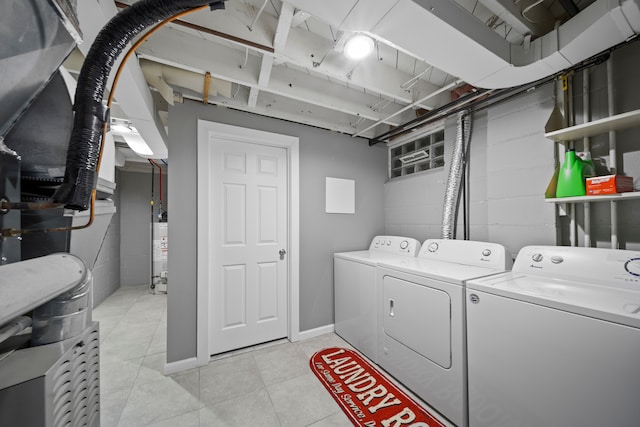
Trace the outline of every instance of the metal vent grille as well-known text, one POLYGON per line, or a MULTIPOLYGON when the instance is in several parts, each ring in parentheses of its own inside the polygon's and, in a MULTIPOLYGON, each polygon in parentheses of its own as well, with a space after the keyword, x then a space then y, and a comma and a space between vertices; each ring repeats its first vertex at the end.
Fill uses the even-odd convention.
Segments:
POLYGON ((26 347, 15 351, 5 358, 0 365, 0 426, 74 427, 79 426, 98 427, 100 423, 99 374, 99 323, 93 322, 91 326, 76 337, 46 345, 26 347))
POLYGON ((93 329, 69 351, 60 360, 52 378, 53 387, 52 400, 54 427, 74 426, 90 426, 98 424, 99 416, 99 335, 97 329, 93 329))

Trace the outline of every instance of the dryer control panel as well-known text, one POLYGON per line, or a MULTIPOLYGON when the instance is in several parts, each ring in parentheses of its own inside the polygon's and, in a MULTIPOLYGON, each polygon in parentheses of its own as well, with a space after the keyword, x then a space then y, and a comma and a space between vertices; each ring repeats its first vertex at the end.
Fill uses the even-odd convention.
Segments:
POLYGON ((412 256, 416 256, 421 246, 418 240, 412 238, 399 236, 375 236, 372 241, 369 248, 370 251, 394 253, 397 254, 403 254, 412 256))
POLYGON ((428 239, 423 244, 417 258, 423 258, 481 267, 494 268, 500 270, 510 269, 512 263, 511 257, 507 253, 504 246, 496 243, 464 240, 442 239, 428 239))

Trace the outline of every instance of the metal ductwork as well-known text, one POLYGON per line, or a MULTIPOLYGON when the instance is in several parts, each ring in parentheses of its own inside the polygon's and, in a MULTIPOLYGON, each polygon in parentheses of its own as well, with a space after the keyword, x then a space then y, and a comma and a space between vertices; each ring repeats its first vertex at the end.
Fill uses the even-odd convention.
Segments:
POLYGON ((464 179, 466 164, 466 158, 470 141, 471 125, 471 117, 466 110, 458 113, 457 122, 456 138, 452 156, 451 164, 445 190, 445 196, 443 206, 442 235, 442 239, 456 239, 456 234, 457 217, 460 200, 460 191, 464 179))
POLYGON ((76 41, 65 27, 65 20, 56 6, 60 4, 66 4, 71 8, 71 0, 53 2, 44 1, 5 0, 2 5, 4 12, 0 17, 0 38, 3 42, 0 46, 0 93, 0 136, 5 136, 26 110, 31 103, 44 88, 52 76, 75 46, 76 41))
POLYGON ((555 29, 527 44, 512 44, 470 14, 455 2, 442 0, 400 0, 396 2, 387 2, 372 0, 330 0, 323 2, 312 0, 290 0, 293 6, 326 21, 340 30, 366 32, 379 39, 477 87, 494 89, 512 87, 532 82, 557 73, 628 40, 640 33, 640 0, 598 0, 555 29))

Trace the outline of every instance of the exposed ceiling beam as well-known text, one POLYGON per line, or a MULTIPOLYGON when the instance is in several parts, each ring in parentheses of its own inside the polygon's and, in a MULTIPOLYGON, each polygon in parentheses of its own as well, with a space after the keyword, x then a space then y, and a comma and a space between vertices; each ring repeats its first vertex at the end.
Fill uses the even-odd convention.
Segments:
POLYGON ((300 10, 295 10, 291 24, 292 27, 297 27, 299 26, 307 20, 307 19, 312 16, 308 13, 304 11, 300 10))
MULTIPOLYGON (((402 104, 409 104, 441 88, 422 79, 408 91, 401 88, 402 84, 414 76, 401 72, 387 65, 382 64, 374 57, 363 61, 359 64, 348 60, 341 54, 336 52, 326 59, 321 66, 314 68, 312 63, 332 48, 333 44, 330 40, 318 40, 319 36, 314 35, 305 30, 292 28, 286 43, 286 55, 274 53, 275 64, 285 62, 307 69, 311 73, 345 84, 350 87, 386 97, 402 104), (313 49, 308 47, 319 44, 323 47, 313 49)), ((199 34, 186 33, 179 28, 172 28, 168 34, 164 28, 137 50, 144 55, 167 59, 173 56, 182 58, 172 61, 177 64, 190 64, 199 59, 205 60, 200 53, 211 51, 206 57, 215 57, 219 54, 224 56, 215 63, 225 66, 229 64, 230 56, 237 56, 238 60, 234 62, 234 75, 238 70, 235 66, 243 64, 244 54, 225 47, 227 54, 218 49, 215 44, 203 39, 199 34)), ((443 100, 435 99, 433 104, 417 105, 421 108, 432 109, 443 100)), ((267 15, 257 23, 267 20, 267 15)), ((239 82, 231 76, 230 81, 239 82)), ((256 57, 249 54, 249 60, 256 57)))
POLYGON ((258 80, 258 85, 251 87, 249 96, 248 101, 249 107, 255 107, 260 89, 268 86, 271 73, 273 66, 273 56, 264 54, 266 55, 263 55, 258 80))
MULTIPOLYGON (((210 97, 209 101, 221 107, 228 107, 238 110, 309 125, 320 128, 332 130, 350 135, 357 131, 357 118, 332 110, 328 110, 316 105, 308 105, 292 99, 269 93, 264 93, 259 97, 256 107, 250 109, 244 101, 248 95, 249 89, 242 87, 235 98, 210 97)), ((364 137, 373 137, 377 134, 383 133, 389 129, 386 124, 366 133, 364 137)), ((192 92, 185 92, 184 98, 200 102, 200 95, 192 92)))
MULTIPOLYGON (((285 2, 282 6, 275 33, 273 44, 275 53, 283 50, 288 36, 293 14, 293 7, 285 2)), ((251 87, 248 99, 248 103, 249 107, 255 107, 259 93, 260 88, 268 86, 272 68, 274 63, 274 57, 267 54, 263 54, 259 77, 258 78, 258 87, 251 87)))
POLYGON ((292 25, 292 20, 294 11, 293 6, 286 2, 283 2, 274 37, 273 46, 275 52, 279 53, 283 51, 292 25))
MULTIPOLYGON (((248 87, 256 87, 261 90, 356 116, 378 121, 395 112, 402 107, 392 104, 384 109, 377 111, 372 107, 381 101, 381 96, 367 93, 359 88, 351 88, 330 81, 326 78, 299 72, 290 67, 276 66, 271 71, 268 85, 261 85, 256 76, 260 75, 260 58, 250 54, 243 68, 238 67, 244 63, 244 54, 182 32, 163 29, 146 42, 139 50, 142 58, 174 66, 180 67, 203 74, 207 70, 211 70, 212 76, 248 87), (207 56, 191 54, 204 51, 208 52, 207 56)), ((396 126, 408 117, 401 115, 385 122, 396 126)), ((267 54, 264 58, 271 58, 267 54)), ((408 116, 414 113, 408 112, 408 116)))

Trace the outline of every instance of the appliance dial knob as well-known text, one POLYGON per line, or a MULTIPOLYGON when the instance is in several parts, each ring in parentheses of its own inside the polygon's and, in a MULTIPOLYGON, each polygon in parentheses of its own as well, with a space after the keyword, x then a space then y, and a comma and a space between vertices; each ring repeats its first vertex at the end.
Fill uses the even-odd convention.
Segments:
POLYGON ((390 246, 391 245, 391 241, 389 239, 386 243, 387 246, 390 246))
POLYGON ((552 256, 550 259, 553 264, 559 264, 563 262, 564 261, 563 257, 559 256, 552 256))
POLYGON ((624 266, 626 271, 631 274, 635 276, 639 276, 640 278, 640 258, 633 258, 626 261, 626 262, 624 266))
POLYGON ((541 262, 543 259, 543 255, 541 253, 537 253, 532 256, 532 260, 535 262, 541 262))
POLYGON ((486 257, 491 255, 491 250, 489 249, 485 249, 482 251, 482 255, 486 257))
POLYGON ((428 248, 429 252, 436 252, 438 250, 439 246, 436 242, 433 242, 429 244, 428 248))
POLYGON ((404 250, 405 249, 407 249, 409 245, 409 242, 407 240, 403 240, 400 244, 400 248, 404 250))

